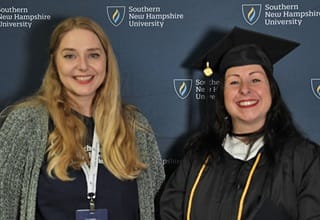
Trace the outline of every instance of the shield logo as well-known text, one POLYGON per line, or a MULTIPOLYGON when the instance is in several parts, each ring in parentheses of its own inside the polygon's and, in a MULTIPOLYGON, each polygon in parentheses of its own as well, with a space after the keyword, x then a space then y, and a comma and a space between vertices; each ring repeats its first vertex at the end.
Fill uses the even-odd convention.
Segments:
POLYGON ((261 8, 262 8, 261 4, 242 4, 242 14, 245 21, 250 25, 252 25, 256 23, 260 17, 261 12, 261 8))
POLYGON ((311 87, 314 94, 319 100, 320 98, 320 78, 315 79, 314 77, 312 80, 311 78, 311 87))
POLYGON ((174 88, 175 92, 180 99, 186 99, 189 95, 191 91, 192 85, 192 79, 175 79, 173 80, 174 88))
POLYGON ((107 6, 107 10, 108 18, 111 24, 116 27, 120 25, 122 22, 124 18, 125 14, 125 6, 107 6))

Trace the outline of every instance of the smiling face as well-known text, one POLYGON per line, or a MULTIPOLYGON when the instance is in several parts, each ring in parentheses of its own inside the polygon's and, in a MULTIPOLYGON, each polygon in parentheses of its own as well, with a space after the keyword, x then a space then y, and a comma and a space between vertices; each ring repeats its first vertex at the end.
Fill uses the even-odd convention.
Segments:
POLYGON ((247 65, 228 68, 225 74, 224 97, 225 108, 231 117, 233 126, 233 133, 250 133, 259 130, 265 123, 267 113, 271 106, 272 101, 269 82, 265 72, 261 65, 251 64, 253 65, 247 65))
POLYGON ((91 107, 92 102, 97 90, 103 82, 106 76, 106 55, 102 45, 97 36, 91 31, 85 29, 77 29, 73 29, 65 34, 62 38, 59 46, 55 55, 56 65, 59 77, 70 99, 78 105, 91 107))

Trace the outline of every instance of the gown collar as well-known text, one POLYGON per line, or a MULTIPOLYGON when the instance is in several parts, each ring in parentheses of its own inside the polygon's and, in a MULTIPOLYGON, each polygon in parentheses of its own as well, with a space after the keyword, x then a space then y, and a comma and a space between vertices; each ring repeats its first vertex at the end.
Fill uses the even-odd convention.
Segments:
POLYGON ((233 158, 238 159, 243 161, 247 161, 255 157, 264 144, 263 140, 263 136, 258 139, 252 144, 246 144, 244 143, 240 140, 234 137, 227 134, 224 141, 223 146, 223 147, 233 158))

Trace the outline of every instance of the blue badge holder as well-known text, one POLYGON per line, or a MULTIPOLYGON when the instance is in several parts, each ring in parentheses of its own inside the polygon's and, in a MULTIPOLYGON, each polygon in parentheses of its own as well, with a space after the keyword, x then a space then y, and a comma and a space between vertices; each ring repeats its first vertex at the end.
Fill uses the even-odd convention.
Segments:
POLYGON ((83 209, 79 210, 76 210, 76 220, 108 220, 108 210, 106 209, 96 209, 93 211, 88 210, 90 209, 83 209))

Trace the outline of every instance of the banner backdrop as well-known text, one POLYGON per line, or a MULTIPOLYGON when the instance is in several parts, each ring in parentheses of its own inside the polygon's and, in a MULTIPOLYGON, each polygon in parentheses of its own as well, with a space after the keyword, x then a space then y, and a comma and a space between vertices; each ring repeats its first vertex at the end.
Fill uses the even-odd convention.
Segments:
POLYGON ((219 82, 213 79, 209 80, 204 79, 201 72, 191 68, 192 62, 217 41, 223 32, 227 32, 235 26, 271 34, 299 42, 302 44, 286 57, 275 65, 275 76, 279 83, 283 95, 298 125, 313 141, 320 142, 320 75, 319 70, 320 32, 319 28, 320 18, 320 2, 312 0, 287 0, 259 1, 228 0, 224 1, 212 0, 180 0, 176 1, 168 0, 157 1, 153 0, 113 1, 89 0, 0 0, 0 58, 1 62, 0 77, 0 105, 1 109, 17 100, 32 94, 39 87, 47 64, 49 36, 55 25, 65 17, 78 15, 91 17, 102 26, 110 38, 119 62, 121 72, 122 94, 125 102, 136 105, 148 118, 156 134, 162 156, 167 167, 175 166, 181 158, 183 151, 183 145, 189 136, 201 126, 203 107, 212 104, 215 89, 219 82))

